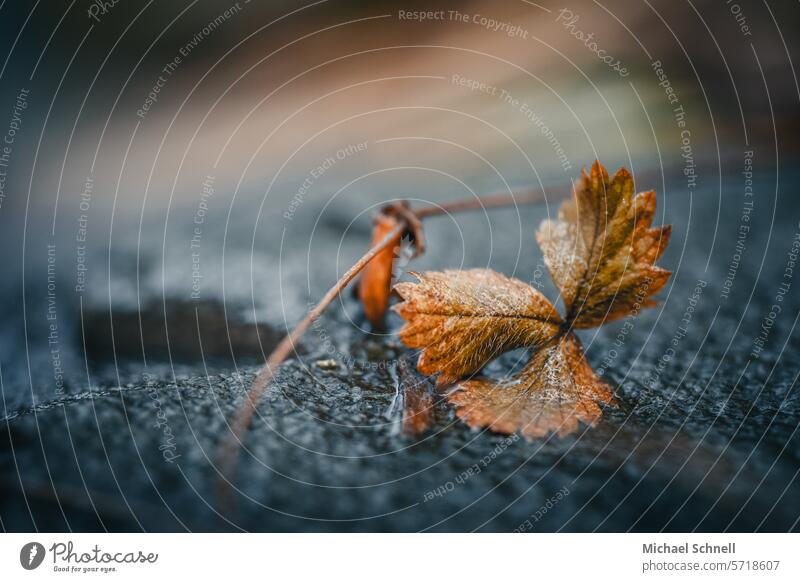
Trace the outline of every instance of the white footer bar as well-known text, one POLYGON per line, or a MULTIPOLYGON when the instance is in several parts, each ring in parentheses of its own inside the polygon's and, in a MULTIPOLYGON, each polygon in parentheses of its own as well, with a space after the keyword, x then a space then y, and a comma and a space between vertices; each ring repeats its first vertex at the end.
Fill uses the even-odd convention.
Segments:
POLYGON ((549 579, 574 580, 584 579, 637 580, 800 580, 800 537, 791 534, 346 534, 0 534, 0 571, 4 580, 142 580, 155 575, 161 581, 168 576, 202 575, 204 580, 243 580, 256 575, 257 579, 348 581, 471 580, 549 579))

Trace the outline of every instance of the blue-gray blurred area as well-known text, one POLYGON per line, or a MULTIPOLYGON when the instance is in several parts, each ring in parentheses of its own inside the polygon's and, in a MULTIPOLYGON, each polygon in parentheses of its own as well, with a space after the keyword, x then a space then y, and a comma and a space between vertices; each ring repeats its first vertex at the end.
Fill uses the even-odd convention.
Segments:
POLYGON ((66 0, 59 2, 5 0, 0 8, 0 233, 5 266, 0 285, 0 416, 0 525, 7 530, 51 529, 466 530, 514 531, 564 485, 572 492, 535 530, 796 530, 798 526, 798 292, 800 88, 795 67, 800 9, 796 3, 693 1, 456 2, 244 1, 66 0), (614 386, 621 405, 579 436, 513 445, 498 461, 446 498, 425 504, 425 494, 451 481, 498 446, 504 437, 467 430, 441 402, 434 431, 419 442, 397 435, 392 417, 396 378, 383 366, 363 375, 351 366, 414 357, 390 336, 371 332, 354 298, 345 293, 301 343, 255 422, 242 457, 243 502, 250 510, 229 517, 217 504, 212 487, 217 446, 249 380, 277 341, 366 249, 374 213, 384 203, 405 198, 419 207, 499 192, 535 191, 541 204, 431 218, 426 224, 429 251, 408 269, 489 267, 537 285, 555 299, 533 236, 539 221, 554 213, 582 169, 595 161, 632 170, 639 190, 656 189, 659 203, 656 223, 672 223, 674 236, 662 262, 675 273, 655 308, 642 313, 630 330, 623 321, 582 335, 590 360, 614 386), (164 427, 168 425, 180 460, 167 460, 164 427), (314 365, 335 359, 338 373, 314 365))

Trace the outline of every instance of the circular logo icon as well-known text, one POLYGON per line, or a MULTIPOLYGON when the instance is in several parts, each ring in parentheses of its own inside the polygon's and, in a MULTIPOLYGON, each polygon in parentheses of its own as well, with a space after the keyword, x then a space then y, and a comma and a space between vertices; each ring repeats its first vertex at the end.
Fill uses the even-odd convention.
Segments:
POLYGON ((27 570, 33 570, 40 566, 45 557, 45 549, 43 545, 37 542, 29 542, 23 546, 20 552, 20 562, 23 568, 27 570))

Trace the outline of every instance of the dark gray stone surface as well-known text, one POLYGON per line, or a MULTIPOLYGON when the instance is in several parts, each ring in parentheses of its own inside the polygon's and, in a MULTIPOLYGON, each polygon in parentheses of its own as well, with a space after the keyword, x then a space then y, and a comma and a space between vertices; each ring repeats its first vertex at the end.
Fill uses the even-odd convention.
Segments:
MULTIPOLYGON (((280 335, 281 317, 264 317, 258 330, 247 320, 247 302, 230 305, 226 314, 212 297, 198 307, 175 298, 165 306, 156 301, 144 312, 144 341, 138 337, 138 321, 123 306, 114 312, 116 363, 105 309, 89 309, 86 335, 91 388, 69 383, 65 394, 7 408, 0 427, 0 517, 6 530, 134 530, 401 531, 510 531, 520 528, 536 531, 687 531, 796 531, 800 515, 798 357, 798 292, 793 286, 768 334, 766 348, 757 359, 750 353, 773 303, 798 226, 797 204, 789 196, 761 198, 729 299, 720 295, 736 240, 741 201, 735 193, 721 209, 715 196, 699 193, 691 201, 678 193, 661 197, 665 221, 675 224, 673 243, 664 260, 676 273, 658 308, 644 312, 630 329, 622 322, 581 333, 591 362, 615 388, 620 407, 607 409, 599 425, 569 437, 529 442, 466 428, 443 401, 436 405, 434 429, 418 437, 405 437, 398 431, 396 358, 414 356, 389 336, 364 334, 356 301, 346 295, 303 340, 300 352, 282 367, 247 436, 236 474, 236 511, 224 510, 215 492, 215 457, 229 418, 256 372, 261 350, 267 351, 280 335), (146 368, 136 352, 142 343, 149 355, 146 368), (695 301, 689 302, 700 280, 707 283, 695 301), (679 329, 691 305, 685 336, 679 329), (163 311, 169 314, 169 332, 163 331, 163 311), (614 342, 623 329, 629 329, 621 345, 614 342), (314 365, 332 357, 336 367, 314 365), (174 353, 170 364, 167 337, 174 353), (719 229, 713 229, 719 207, 719 229)), ((498 228, 490 260, 483 241, 467 240, 476 253, 464 252, 446 225, 429 224, 431 252, 414 267, 489 266, 532 281, 540 257, 531 236, 545 209, 523 209, 520 239, 498 228)), ((297 287, 293 305, 320 294, 331 278, 319 274, 310 290, 297 287)), ((463 215, 457 222, 462 232, 482 232, 481 217, 463 215)), ((331 258, 322 251, 312 257, 312 271, 326 274, 331 258)), ((490 366, 489 374, 512 365, 519 354, 510 354, 490 366)), ((491 216, 497 225, 516 217, 505 210, 491 216)), ((4 394, 13 393, 6 364, 4 394)), ((788 193, 797 181, 790 178, 779 190, 788 193)), ((336 226, 323 235, 338 244, 336 226)), ((739 177, 731 177, 730 189, 737 192, 739 177)), ((358 256, 355 242, 344 254, 358 256)), ((303 272, 306 265, 283 258, 303 272)))

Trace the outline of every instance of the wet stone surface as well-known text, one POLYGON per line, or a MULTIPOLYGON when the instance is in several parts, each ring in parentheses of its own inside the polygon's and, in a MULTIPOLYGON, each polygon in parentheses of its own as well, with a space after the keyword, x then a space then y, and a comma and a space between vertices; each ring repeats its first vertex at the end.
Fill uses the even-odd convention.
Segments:
MULTIPOLYGON (((194 309, 171 310, 170 334, 186 334, 170 363, 166 337, 152 332, 147 365, 136 359, 137 323, 121 310, 114 340, 120 359, 115 362, 101 314, 89 334, 91 389, 75 381, 58 397, 30 389, 6 365, 3 391, 8 395, 0 435, 0 517, 6 529, 82 530, 453 531, 576 531, 797 530, 800 513, 800 459, 797 334, 798 293, 793 289, 759 359, 750 356, 754 340, 772 301, 797 224, 780 216, 792 216, 793 206, 777 209, 778 222, 770 224, 770 211, 761 213, 729 299, 719 297, 732 245, 723 242, 706 269, 707 253, 715 233, 695 217, 715 220, 714 200, 696 202, 689 224, 681 201, 667 205, 665 220, 675 223, 676 235, 664 261, 676 273, 657 310, 648 310, 628 329, 623 321, 580 333, 591 363, 615 389, 618 407, 607 409, 600 423, 569 437, 530 441, 470 429, 457 420, 448 404, 437 401, 432 430, 412 438, 399 431, 396 360, 414 356, 389 336, 365 335, 355 300, 347 294, 303 340, 300 352, 283 366, 259 407, 236 469, 237 502, 234 512, 224 508, 215 492, 215 459, 229 419, 257 371, 260 354, 275 344, 283 318, 266 315, 255 324, 237 316, 248 308, 222 310, 212 299, 195 315, 194 309), (678 331, 700 281, 704 281, 685 333, 678 331), (198 329, 207 351, 194 350, 198 329), (220 336, 231 333, 233 349, 220 336), (626 341, 614 344, 624 328, 626 341)), ((530 229, 524 234, 531 256, 518 262, 515 245, 498 237, 489 266, 530 281, 538 260, 530 229), (515 252, 502 253, 504 243, 515 252)), ((430 234, 431 253, 413 267, 487 266, 486 260, 468 259, 445 231, 430 234)), ((320 294, 329 276, 309 288, 297 284, 295 303, 320 294)), ((488 373, 499 373, 515 362, 519 354, 509 354, 489 366, 488 373)), ((721 224, 736 224, 736 207, 722 208, 721 224)), ((481 219, 463 217, 462 231, 479 230, 481 219)), ((526 210, 525 222, 538 225, 543 210, 526 210)), ((158 328, 157 314, 145 317, 145 327, 158 328)), ((278 296, 265 282, 264 295, 278 296)), ((325 254, 313 258, 324 268, 325 254)))
POLYGON ((652 387, 610 370, 607 379, 616 385, 620 408, 608 410, 599 426, 571 437, 531 442, 470 430, 455 419, 447 404, 438 403, 432 432, 412 439, 399 434, 396 415, 390 414, 398 386, 391 369, 313 368, 295 359, 286 364, 259 408, 236 474, 242 495, 236 515, 224 515, 213 492, 215 448, 256 369, 180 378, 175 383, 131 378, 121 387, 76 394, 12 414, 8 424, 10 439, 3 438, 4 458, 14 460, 4 468, 3 521, 45 529, 140 529, 151 530, 239 528, 254 530, 512 530, 518 527, 547 530, 745 529, 785 530, 795 526, 798 458, 795 431, 800 402, 790 390, 798 362, 790 361, 773 372, 766 392, 754 367, 744 377, 719 371, 710 387, 707 380, 716 370, 695 364, 685 376, 681 366, 670 367, 652 387), (26 494, 23 498, 13 475, 22 474, 26 494), (547 502, 560 491, 569 492, 554 505, 547 502))

